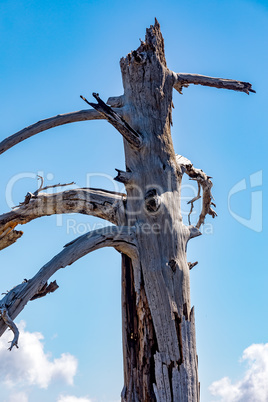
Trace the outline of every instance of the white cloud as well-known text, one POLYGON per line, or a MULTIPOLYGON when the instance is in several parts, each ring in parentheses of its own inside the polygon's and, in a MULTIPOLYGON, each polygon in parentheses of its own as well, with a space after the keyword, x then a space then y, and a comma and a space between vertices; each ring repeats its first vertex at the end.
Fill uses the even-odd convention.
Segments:
POLYGON ((12 394, 10 395, 9 400, 8 402, 28 402, 28 397, 26 393, 22 392, 17 392, 19 393, 12 394))
POLYGON ((58 399, 57 398, 57 402, 92 402, 92 400, 87 398, 88 397, 82 397, 80 398, 75 396, 67 395, 66 396, 60 395, 58 399))
POLYGON ((36 385, 42 388, 47 388, 52 381, 62 381, 70 385, 73 384, 73 379, 77 370, 77 359, 73 356, 67 353, 62 354, 60 358, 52 359, 50 355, 44 352, 44 346, 42 342, 44 338, 42 334, 37 332, 31 333, 25 330, 25 322, 19 324, 20 333, 19 344, 19 349, 12 350, 11 352, 7 351, 8 346, 8 342, 12 337, 12 333, 8 330, 0 339, 0 374, 1 382, 7 385, 36 385))
POLYGON ((212 395, 219 397, 221 402, 268 402, 268 344, 253 344, 243 351, 242 361, 248 360, 248 367, 242 380, 236 382, 232 384, 231 380, 227 376, 218 381, 213 382, 209 388, 212 395))

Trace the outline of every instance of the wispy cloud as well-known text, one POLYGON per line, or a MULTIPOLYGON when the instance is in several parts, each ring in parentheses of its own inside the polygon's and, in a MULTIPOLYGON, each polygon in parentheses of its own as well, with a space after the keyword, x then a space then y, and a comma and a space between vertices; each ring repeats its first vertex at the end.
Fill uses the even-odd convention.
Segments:
MULTIPOLYGON (((42 342, 44 338, 42 334, 38 332, 31 333, 25 330, 25 322, 19 323, 20 331, 20 338, 19 340, 20 348, 8 353, 7 348, 8 342, 12 337, 11 333, 7 331, 0 339, 0 376, 2 384, 13 386, 36 385, 42 388, 47 388, 50 383, 54 381, 61 381, 71 385, 77 370, 78 361, 73 355, 66 353, 62 354, 59 358, 52 359, 50 355, 44 352, 44 346, 42 342)), ((28 399, 23 398, 20 402, 28 399)))
POLYGON ((248 368, 245 373, 243 378, 241 380, 234 383, 227 377, 225 377, 218 381, 213 382, 209 388, 210 391, 213 396, 219 397, 221 402, 268 402, 268 344, 253 344, 243 351, 242 361, 248 361, 248 368))
POLYGON ((16 392, 18 393, 11 394, 9 398, 8 402, 28 402, 28 395, 24 392, 16 392))

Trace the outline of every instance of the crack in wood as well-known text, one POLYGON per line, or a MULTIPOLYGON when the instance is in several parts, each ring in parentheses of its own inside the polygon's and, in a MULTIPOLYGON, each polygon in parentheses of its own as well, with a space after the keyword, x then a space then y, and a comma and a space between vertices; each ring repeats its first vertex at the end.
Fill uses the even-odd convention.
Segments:
POLYGON ((173 360, 167 367, 168 369, 168 375, 170 388, 171 400, 170 402, 174 402, 173 387, 173 382, 172 377, 173 377, 172 373, 173 369, 175 366, 175 364, 173 360))
POLYGON ((171 259, 168 264, 173 272, 174 274, 176 271, 176 265, 177 265, 175 260, 173 259, 171 259))
POLYGON ((176 311, 175 313, 174 311, 174 318, 176 333, 179 347, 180 357, 180 358, 177 363, 179 367, 183 362, 183 348, 182 341, 181 324, 181 319, 176 311))

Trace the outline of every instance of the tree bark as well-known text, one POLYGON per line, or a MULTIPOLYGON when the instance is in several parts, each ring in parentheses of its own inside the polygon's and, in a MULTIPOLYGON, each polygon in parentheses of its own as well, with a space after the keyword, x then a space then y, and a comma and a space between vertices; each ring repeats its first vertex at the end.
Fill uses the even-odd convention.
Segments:
MULTIPOLYGON (((124 210, 124 203, 125 195, 120 193, 111 192, 98 189, 85 188, 69 190, 52 194, 48 194, 40 191, 48 188, 42 188, 33 194, 28 192, 24 201, 18 207, 7 213, 0 215, 0 251, 14 243, 22 236, 23 232, 14 229, 19 225, 23 225, 34 219, 55 214, 72 213, 78 213, 95 216, 106 220, 119 226, 125 213, 124 210)), ((56 186, 49 186, 49 188, 56 186)))
POLYGON ((123 323, 124 385, 122 396, 122 401, 199 401, 199 392, 195 335, 194 313, 191 309, 190 299, 189 269, 186 257, 186 248, 190 235, 190 229, 183 224, 180 209, 180 194, 182 171, 176 161, 170 130, 174 77, 166 67, 163 40, 157 20, 155 25, 147 29, 145 42, 136 50, 120 61, 124 88, 124 102, 128 112, 124 117, 132 128, 143 137, 143 146, 139 150, 124 140, 126 164, 126 169, 130 174, 129 181, 125 182, 127 193, 127 225, 135 225, 137 229, 137 244, 139 255, 139 261, 131 261, 129 257, 122 256, 122 311, 123 323))

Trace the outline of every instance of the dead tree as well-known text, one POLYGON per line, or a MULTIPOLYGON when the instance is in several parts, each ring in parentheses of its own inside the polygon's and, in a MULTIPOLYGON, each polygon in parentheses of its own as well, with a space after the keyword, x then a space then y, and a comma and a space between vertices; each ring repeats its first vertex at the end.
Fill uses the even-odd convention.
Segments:
POLYGON ((124 95, 109 98, 106 105, 95 92, 96 103, 92 103, 83 98, 93 108, 50 118, 32 125, 9 137, 0 143, 0 154, 20 142, 40 132, 56 126, 84 120, 105 119, 123 136, 126 167, 125 171, 119 171, 115 179, 125 185, 127 195, 97 189, 85 188, 61 191, 54 195, 43 191, 49 188, 42 185, 35 193, 28 193, 22 203, 11 211, 0 216, 0 249, 10 246, 24 233, 14 228, 42 216, 73 212, 96 216, 109 221, 114 225, 83 235, 64 246, 63 250, 39 270, 33 278, 17 285, 0 300, 0 336, 9 326, 14 333, 10 348, 17 346, 19 334, 13 321, 31 299, 42 297, 58 288, 56 282, 48 283, 49 278, 59 269, 71 264, 87 253, 103 247, 113 247, 122 254, 122 314, 123 336, 124 382, 121 401, 199 401, 199 389, 195 335, 194 311, 190 303, 189 271, 195 264, 187 263, 186 250, 188 241, 201 234, 199 229, 208 214, 215 218, 216 213, 212 208, 211 180, 202 170, 196 169, 187 158, 174 154, 170 128, 172 121, 172 96, 173 88, 180 92, 191 84, 198 84, 248 93, 253 91, 249 83, 200 75, 175 73, 167 68, 164 50, 164 43, 159 24, 156 20, 154 25, 147 29, 145 39, 137 50, 133 51, 120 61, 124 90, 124 95), (187 226, 183 224, 180 209, 182 177, 185 173, 198 184, 198 195, 190 202, 192 211, 194 201, 201 198, 200 192, 202 187, 202 209, 197 224, 187 226))

